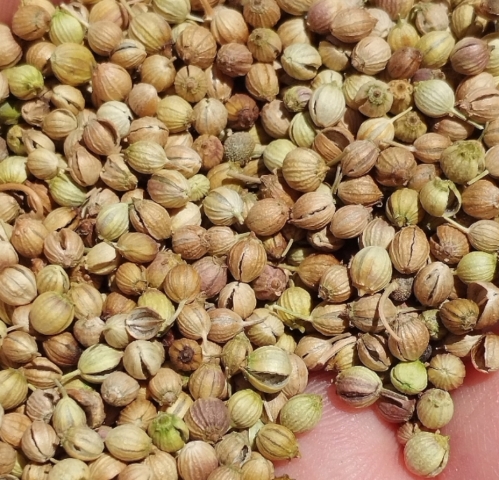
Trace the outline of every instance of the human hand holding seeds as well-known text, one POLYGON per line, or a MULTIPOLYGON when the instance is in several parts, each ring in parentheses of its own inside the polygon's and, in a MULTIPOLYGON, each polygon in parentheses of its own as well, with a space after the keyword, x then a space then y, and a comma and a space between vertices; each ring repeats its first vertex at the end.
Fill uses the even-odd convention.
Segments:
MULTIPOLYGON (((322 421, 310 432, 299 436, 301 458, 279 464, 278 472, 299 480, 310 478, 316 480, 406 480, 420 478, 407 472, 401 451, 394 434, 399 425, 390 425, 380 418, 376 406, 358 410, 345 406, 330 385, 332 375, 325 373, 312 378, 308 389, 309 393, 321 393, 325 399, 322 421)), ((499 377, 495 375, 485 376, 469 368, 464 385, 451 393, 454 403, 454 418, 441 432, 451 436, 451 452, 447 467, 437 478, 444 480, 459 480, 468 479, 487 480, 497 477, 497 460, 494 449, 499 439, 498 399, 496 393, 499 388, 499 377)))

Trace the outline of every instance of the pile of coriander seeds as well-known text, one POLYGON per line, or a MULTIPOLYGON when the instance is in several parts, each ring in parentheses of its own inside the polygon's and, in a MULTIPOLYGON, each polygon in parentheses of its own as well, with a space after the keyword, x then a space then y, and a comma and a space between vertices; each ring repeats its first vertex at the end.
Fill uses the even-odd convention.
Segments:
POLYGON ((467 362, 483 374, 499 370, 499 336, 490 331, 499 319, 498 253, 499 241, 499 34, 495 32, 499 6, 494 0, 419 2, 411 0, 178 0, 82 0, 56 7, 48 0, 22 0, 11 27, 0 24, 0 475, 6 480, 273 480, 274 462, 299 456, 298 435, 315 427, 322 417, 322 396, 305 393, 310 371, 330 370, 337 396, 358 409, 374 405, 388 422, 400 424, 397 434, 409 472, 430 478, 446 467, 452 441, 440 431, 453 417, 452 391, 464 383, 467 362))

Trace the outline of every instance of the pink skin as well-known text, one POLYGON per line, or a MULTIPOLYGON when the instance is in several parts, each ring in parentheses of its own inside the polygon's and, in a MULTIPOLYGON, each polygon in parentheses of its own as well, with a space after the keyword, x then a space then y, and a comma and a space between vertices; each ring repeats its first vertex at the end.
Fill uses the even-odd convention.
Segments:
MULTIPOLYGON (((299 440, 302 458, 280 463, 275 472, 281 474, 287 473, 293 479, 334 480, 338 479, 359 480, 405 480, 421 478, 408 473, 403 464, 402 450, 395 439, 396 427, 383 421, 376 412, 376 406, 359 411, 345 405, 335 394, 330 384, 332 376, 327 372, 313 378, 308 388, 310 392, 322 394, 325 400, 325 408, 321 423, 309 433, 300 435, 299 440)), ((455 405, 454 419, 441 432, 451 436, 451 454, 447 468, 438 478, 444 480, 490 480, 499 478, 499 464, 497 460, 497 447, 499 440, 499 375, 477 373, 471 365, 467 365, 467 375, 464 385, 452 393, 455 405)))
MULTIPOLYGON (((320 424, 312 432, 298 436, 302 458, 280 463, 276 469, 276 474, 286 474, 298 480, 333 480, 337 479, 360 480, 406 480, 418 478, 408 473, 403 464, 402 450, 397 444, 395 437, 395 427, 382 421, 373 407, 363 410, 354 410, 344 405, 336 396, 330 384, 332 375, 325 373, 312 378, 308 391, 322 394, 325 401, 324 415, 320 424)), ((448 466, 439 478, 443 480, 490 480, 499 478, 499 463, 497 459, 497 448, 499 444, 499 375, 487 375, 478 373, 469 366, 465 385, 452 393, 455 404, 455 418, 441 432, 451 435, 451 454, 448 466)), ((0 22, 8 23, 19 2, 15 0, 3 0, 0 12, 0 22)))
MULTIPOLYGON (((20 3, 20 0, 1 0, 0 17, 0 23, 5 23, 9 24, 15 11, 20 3)), ((61 0, 50 0, 55 4, 61 3, 61 0)))

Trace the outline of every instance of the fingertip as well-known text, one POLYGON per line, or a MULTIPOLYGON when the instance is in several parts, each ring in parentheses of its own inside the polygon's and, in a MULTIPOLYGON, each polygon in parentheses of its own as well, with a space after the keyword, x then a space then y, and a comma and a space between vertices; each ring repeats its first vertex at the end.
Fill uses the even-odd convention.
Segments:
POLYGON ((441 474, 442 480, 452 480, 456 478, 498 478, 496 447, 499 443, 499 397, 496 393, 499 389, 499 375, 493 373, 487 374, 476 371, 468 361, 467 363, 467 374, 463 386, 454 391, 450 392, 454 401, 454 416, 450 423, 441 432, 450 435, 450 456, 449 463, 445 471, 441 474))
POLYGON ((396 441, 395 432, 396 427, 380 420, 374 407, 363 409, 355 409, 347 405, 337 397, 331 384, 332 374, 322 373, 311 377, 307 392, 321 394, 324 401, 323 417, 318 426, 309 432, 297 436, 300 446, 301 457, 287 462, 279 462, 276 466, 276 475, 288 474, 292 478, 300 479, 329 480, 333 478, 347 478, 351 480, 364 480, 368 478, 382 478, 386 480, 407 480, 415 478, 406 471, 403 464, 402 450, 396 441))
POLYGON ((2 3, 2 8, 0 8, 0 23, 10 24, 13 16, 19 4, 20 0, 4 0, 2 3))
MULTIPOLYGON (((0 23, 4 23, 10 25, 13 16, 20 4, 20 0, 1 0, 0 17, 0 23)), ((63 0, 51 0, 53 4, 57 5, 61 4, 63 0)))

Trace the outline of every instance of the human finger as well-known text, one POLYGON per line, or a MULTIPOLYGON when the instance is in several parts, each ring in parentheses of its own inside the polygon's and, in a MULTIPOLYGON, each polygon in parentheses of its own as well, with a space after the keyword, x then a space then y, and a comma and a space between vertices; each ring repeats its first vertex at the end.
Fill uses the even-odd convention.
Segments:
MULTIPOLYGON (((330 386, 331 375, 325 373, 312 378, 308 391, 324 395, 324 414, 321 423, 312 431, 299 437, 301 458, 278 464, 276 473, 282 475, 286 473, 293 479, 312 478, 316 480, 331 480, 347 478, 351 480, 379 479, 388 480, 406 480, 419 478, 408 473, 403 464, 402 449, 395 439, 396 425, 388 425, 376 414, 376 407, 360 410, 355 410, 343 404, 335 395, 334 388, 330 386)), ((441 433, 451 435, 451 449, 449 463, 439 478, 443 480, 456 480, 464 478, 488 479, 497 477, 497 463, 495 447, 499 442, 499 417, 496 413, 499 406, 499 397, 491 392, 499 391, 499 376, 479 373, 468 365, 468 372, 464 386, 451 392, 455 405, 454 417, 441 433)))
POLYGON ((2 5, 0 9, 0 23, 10 24, 12 17, 19 5, 20 0, 3 0, 2 5))

